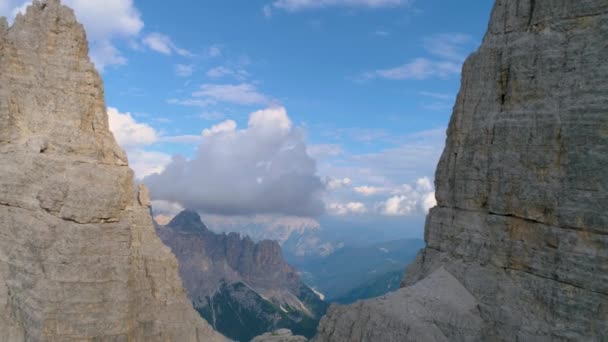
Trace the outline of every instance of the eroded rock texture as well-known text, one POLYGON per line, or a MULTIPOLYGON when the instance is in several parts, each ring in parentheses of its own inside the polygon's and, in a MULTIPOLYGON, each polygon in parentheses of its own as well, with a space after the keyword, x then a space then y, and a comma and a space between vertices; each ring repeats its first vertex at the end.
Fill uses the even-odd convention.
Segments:
POLYGON ((427 293, 420 300, 434 304, 426 311, 411 312, 409 302, 402 299, 401 314, 394 310, 372 326, 363 318, 385 312, 382 301, 374 300, 346 308, 333 308, 321 324, 317 341, 392 341, 608 341, 608 140, 608 2, 604 0, 497 0, 488 31, 480 48, 464 65, 461 88, 448 131, 447 145, 437 170, 436 181, 438 205, 428 216, 425 235, 427 246, 407 272, 403 289, 393 296, 407 297, 416 293, 415 288, 440 268, 451 274, 478 303, 464 315, 438 317, 435 310, 450 308, 455 298, 453 291, 427 293), (439 333, 422 340, 413 333, 395 338, 394 331, 420 329, 420 321, 426 325, 425 330, 439 333), (464 319, 471 313, 484 322, 478 325, 464 319), (355 331, 360 324, 368 327, 362 332, 355 331), (363 316, 362 307, 372 313, 363 316))
POLYGON ((251 342, 305 342, 309 341, 304 337, 300 336, 294 336, 291 331, 285 329, 281 329, 274 332, 264 334, 253 339, 251 342))
POLYGON ((37 1, 9 27, 4 17, 0 21, 0 341, 223 341, 223 337, 216 333, 193 311, 178 276, 176 259, 155 235, 145 189, 136 190, 133 185, 133 176, 124 153, 117 145, 109 130, 101 79, 88 57, 88 47, 83 27, 78 24, 72 11, 55 0, 37 1))

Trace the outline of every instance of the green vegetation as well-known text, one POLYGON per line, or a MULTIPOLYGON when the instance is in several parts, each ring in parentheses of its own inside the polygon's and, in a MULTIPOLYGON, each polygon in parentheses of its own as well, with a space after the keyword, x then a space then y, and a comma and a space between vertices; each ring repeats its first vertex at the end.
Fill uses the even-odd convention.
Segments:
MULTIPOLYGON (((290 307, 282 307, 265 299, 241 282, 232 284, 223 284, 212 298, 207 297, 207 305, 194 308, 217 330, 226 336, 236 341, 248 341, 259 335, 282 328, 290 329, 294 334, 311 337, 315 334, 319 319, 310 317, 290 307)), ((306 294, 310 289, 303 287, 302 292, 306 294)), ((326 310, 326 305, 320 306, 316 303, 317 307, 326 310)), ((305 301, 307 297, 300 300, 306 304, 310 303, 305 301)))

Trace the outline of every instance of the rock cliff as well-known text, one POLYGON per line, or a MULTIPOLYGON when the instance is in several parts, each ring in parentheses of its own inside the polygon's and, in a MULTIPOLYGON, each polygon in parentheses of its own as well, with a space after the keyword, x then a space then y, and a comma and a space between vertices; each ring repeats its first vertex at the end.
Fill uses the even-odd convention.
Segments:
POLYGON ((448 131, 447 144, 437 170, 436 181, 438 206, 431 211, 427 219, 425 235, 427 246, 408 270, 401 290, 384 299, 362 302, 349 307, 333 307, 321 323, 317 341, 608 341, 608 141, 608 3, 604 0, 497 0, 483 44, 466 62, 463 68, 461 88, 448 131), (439 277, 445 279, 440 284, 421 286, 439 277))
POLYGON ((304 337, 300 336, 293 336, 291 331, 285 329, 281 329, 274 332, 264 334, 253 339, 251 342, 305 342, 309 341, 304 337))
POLYGON ((237 233, 217 234, 209 230, 203 223, 197 213, 190 211, 183 211, 167 225, 158 227, 157 232, 163 242, 172 249, 178 259, 180 274, 195 308, 219 331, 236 340, 247 341, 262 333, 288 327, 296 333, 310 336, 314 335, 318 321, 325 312, 327 306, 312 290, 302 283, 297 272, 285 262, 278 242, 267 240, 256 243, 248 237, 242 237, 237 233))
POLYGON ((145 187, 135 188, 125 154, 117 145, 108 127, 102 82, 88 56, 88 46, 83 27, 76 20, 72 11, 57 0, 36 1, 9 27, 4 17, 0 21, 0 341, 222 341, 226 340, 197 315, 188 300, 179 277, 175 258, 155 234, 145 187))

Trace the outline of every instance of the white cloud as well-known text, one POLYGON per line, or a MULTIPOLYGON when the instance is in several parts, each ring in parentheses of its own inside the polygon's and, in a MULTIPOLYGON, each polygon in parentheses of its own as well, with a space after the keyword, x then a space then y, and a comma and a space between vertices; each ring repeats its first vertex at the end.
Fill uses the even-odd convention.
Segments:
POLYGON ((418 179, 416 183, 416 187, 419 191, 424 192, 429 192, 433 191, 434 187, 431 181, 428 177, 424 177, 419 179, 418 179))
POLYGON ((162 152, 150 151, 146 150, 146 147, 157 142, 161 139, 155 129, 146 124, 137 122, 130 113, 121 113, 118 109, 110 107, 108 110, 109 126, 117 141, 125 150, 129 159, 129 165, 134 170, 136 178, 140 179, 151 174, 161 172, 164 168, 171 160, 171 156, 162 152))
POLYGON ((421 205, 424 212, 428 212, 431 208, 435 207, 437 204, 435 193, 436 192, 431 192, 423 196, 421 205))
POLYGON ((328 204, 327 209, 328 213, 340 216, 356 214, 364 214, 368 212, 368 210, 365 204, 360 202, 350 202, 346 203, 332 203, 328 204))
POLYGON ((152 50, 160 53, 166 55, 173 55, 174 53, 181 56, 187 57, 193 55, 188 50, 177 47, 170 37, 166 35, 161 33, 155 32, 156 33, 151 33, 145 36, 142 41, 145 46, 152 50))
MULTIPOLYGON (((272 107, 267 109, 254 112, 251 114, 248 123, 249 127, 268 134, 280 134, 278 135, 287 134, 292 128, 292 123, 284 107, 272 107)), ((289 148, 288 144, 285 148, 289 148)))
POLYGON ((416 181, 415 187, 406 184, 397 189, 394 190, 395 195, 383 202, 378 204, 377 207, 383 215, 392 216, 410 216, 420 214, 426 214, 430 208, 436 205, 434 189, 430 179, 427 177, 423 177, 416 181))
POLYGON ((245 105, 253 105, 260 104, 265 105, 269 103, 270 101, 268 97, 258 91, 255 85, 248 83, 242 83, 240 84, 204 84, 201 86, 199 91, 193 93, 194 100, 202 101, 200 103, 212 104, 219 102, 224 102, 245 105))
POLYGON ((425 80, 431 78, 447 78, 451 76, 460 74, 463 63, 466 57, 466 53, 465 46, 473 40, 469 35, 461 33, 447 33, 428 37, 424 39, 424 48, 434 58, 423 57, 419 57, 399 66, 390 68, 374 70, 363 74, 363 79, 374 79, 379 78, 393 80, 425 80))
POLYGON ((158 139, 156 131, 151 127, 149 125, 136 122, 130 113, 121 113, 115 108, 109 107, 108 112, 110 129, 113 133, 118 143, 125 148, 137 146, 143 146, 155 143, 158 139))
POLYGON ((177 64, 175 67, 175 71, 177 76, 182 77, 190 77, 194 73, 195 67, 194 65, 177 64))
MULTIPOLYGON (((78 19, 85 27, 90 44, 90 52, 91 58, 99 70, 103 71, 106 66, 127 64, 127 60, 114 44, 118 41, 128 41, 138 36, 144 25, 139 12, 135 6, 133 0, 106 0, 102 1, 80 0, 63 0, 63 3, 73 8, 78 19)), ((32 1, 0 0, 0 15, 8 16, 10 21, 18 12, 23 12, 25 8, 32 1)))
POLYGON ((284 108, 271 108, 251 113, 247 128, 237 130, 235 122, 227 121, 208 130, 204 136, 195 157, 190 160, 176 156, 161 174, 148 176, 144 181, 149 187, 154 198, 178 203, 184 207, 206 213, 229 216, 241 215, 271 214, 312 217, 321 214, 324 210, 324 205, 319 197, 326 186, 317 175, 315 161, 308 156, 302 133, 299 129, 294 128, 284 108))
POLYGON ((349 187, 352 183, 352 182, 350 178, 330 178, 327 182, 327 189, 330 190, 334 190, 349 187))
MULTIPOLYGON (((304 10, 317 9, 331 7, 349 7, 372 8, 377 8, 396 7, 409 4, 412 1, 406 0, 277 0, 272 3, 273 8, 281 9, 290 12, 294 12, 304 10)), ((265 8, 265 14, 267 11, 265 8)))
POLYGON ((154 151, 148 151, 142 148, 132 148, 126 150, 129 160, 129 166, 133 169, 136 178, 140 180, 147 176, 162 172, 165 168, 172 160, 171 156, 165 153, 154 151))
POLYGON ((386 192, 386 188, 382 187, 370 186, 360 186, 354 188, 355 192, 356 192, 364 196, 371 196, 386 192))
POLYGON ((319 160, 319 172, 331 179, 342 179, 346 174, 351 181, 351 185, 347 188, 329 189, 325 196, 326 203, 341 203, 360 202, 365 204, 368 209, 367 215, 402 216, 420 216, 425 214, 429 207, 434 205, 433 185, 430 178, 424 176, 434 174, 445 140, 445 128, 438 128, 398 137, 390 136, 383 142, 396 145, 393 147, 372 153, 364 153, 356 154, 345 152, 338 157, 319 160))
POLYGON ((215 134, 227 133, 236 131, 237 125, 235 121, 231 120, 228 120, 213 126, 212 127, 211 129, 207 129, 203 130, 203 134, 202 132, 203 137, 209 137, 215 134))

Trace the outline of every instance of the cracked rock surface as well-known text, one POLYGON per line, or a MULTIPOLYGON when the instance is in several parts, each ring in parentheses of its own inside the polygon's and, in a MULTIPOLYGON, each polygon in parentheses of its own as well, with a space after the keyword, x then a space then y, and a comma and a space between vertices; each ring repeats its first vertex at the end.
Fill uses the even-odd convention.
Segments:
POLYGON ((461 88, 448 131, 447 143, 436 173, 437 205, 428 215, 425 232, 426 247, 408 270, 401 290, 394 295, 401 305, 388 310, 382 299, 371 300, 346 307, 333 307, 321 323, 316 341, 365 341, 417 341, 415 334, 407 335, 404 331, 424 331, 431 334, 425 341, 608 341, 608 176, 608 20, 608 3, 604 0, 496 0, 488 30, 480 49, 468 58, 463 68, 461 88), (405 299, 440 269, 454 277, 453 289, 425 293, 416 303, 405 299), (437 310, 462 312, 467 306, 454 307, 453 294, 464 289, 478 303, 463 315, 436 315, 437 310), (430 310, 412 312, 411 308, 420 305, 430 310), (473 314, 477 319, 463 320, 473 314))
POLYGON ((109 130, 102 81, 88 57, 88 46, 83 27, 76 20, 72 11, 57 0, 36 1, 9 26, 4 17, 0 21, 0 341, 224 341, 223 337, 211 329, 192 308, 179 278, 175 258, 156 236, 150 213, 147 191, 143 186, 136 190, 126 157, 109 130))

